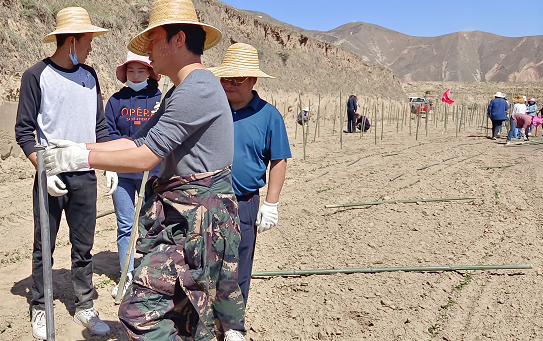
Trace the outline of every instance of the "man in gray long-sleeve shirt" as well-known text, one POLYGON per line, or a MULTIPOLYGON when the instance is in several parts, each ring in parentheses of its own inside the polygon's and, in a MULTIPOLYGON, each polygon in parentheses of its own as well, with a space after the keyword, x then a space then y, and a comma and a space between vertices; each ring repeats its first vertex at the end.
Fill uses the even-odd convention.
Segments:
MULTIPOLYGON (((33 165, 37 167, 36 139, 34 133, 37 133, 38 142, 43 145, 48 145, 51 139, 69 139, 79 143, 108 141, 109 137, 104 115, 102 98, 98 81, 95 71, 84 63, 90 50, 92 37, 108 31, 92 25, 80 22, 82 17, 89 17, 85 9, 77 7, 62 9, 57 15, 57 30, 46 36, 44 42, 57 42, 56 52, 49 58, 44 59, 24 72, 22 79, 15 131, 17 142, 33 165)), ((96 220, 96 174, 89 168, 47 176, 49 216, 52 252, 54 248, 63 210, 65 211, 70 234, 72 266, 72 281, 76 299, 75 322, 83 325, 95 334, 103 334, 109 332, 109 327, 99 319, 97 310, 93 307, 92 259, 91 250, 93 246, 96 220)), ((43 340, 47 339, 46 330, 42 253, 37 180, 35 180, 33 191, 34 229, 34 238, 32 262, 32 324, 34 337, 43 340)))

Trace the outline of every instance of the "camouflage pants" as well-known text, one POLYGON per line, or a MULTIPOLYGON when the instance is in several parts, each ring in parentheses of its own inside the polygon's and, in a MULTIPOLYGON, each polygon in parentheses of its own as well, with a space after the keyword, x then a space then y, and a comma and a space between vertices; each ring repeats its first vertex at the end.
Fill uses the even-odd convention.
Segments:
POLYGON ((131 339, 139 341, 148 340, 163 340, 208 341, 216 337, 221 340, 225 331, 235 328, 244 320, 244 302, 237 282, 240 238, 238 209, 231 183, 231 172, 228 168, 220 171, 149 182, 147 189, 152 188, 152 193, 146 192, 147 201, 142 209, 139 226, 140 237, 136 246, 137 251, 145 254, 140 265, 135 271, 132 288, 125 296, 119 310, 119 317, 131 339))
POLYGON ((199 317, 195 310, 177 281, 175 289, 175 294, 171 296, 160 293, 146 287, 137 284, 133 284, 130 291, 127 292, 119 310, 119 317, 124 325, 130 339, 139 341, 148 340, 158 341, 167 340, 175 340, 194 341, 193 335, 194 333, 193 326, 197 325, 199 317))

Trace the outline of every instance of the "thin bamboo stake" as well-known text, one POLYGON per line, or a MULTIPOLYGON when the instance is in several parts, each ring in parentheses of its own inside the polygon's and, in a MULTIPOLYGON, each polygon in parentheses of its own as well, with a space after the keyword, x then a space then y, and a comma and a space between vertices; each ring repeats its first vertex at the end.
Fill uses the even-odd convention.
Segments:
POLYGON ((342 93, 340 89, 339 105, 340 123, 341 126, 340 131, 340 149, 342 149, 343 145, 343 115, 344 117, 342 110, 343 109, 342 104, 342 93))
POLYGON ((426 112, 425 119, 425 124, 426 138, 428 135, 428 121, 429 111, 430 113, 429 109, 429 107, 426 112))
POLYGON ((418 135, 420 120, 420 114, 421 116, 420 112, 418 115, 417 113, 417 118, 416 133, 416 140, 418 140, 418 135))
POLYGON ((456 157, 451 157, 443 160, 443 162, 454 159, 460 157, 458 156, 454 156, 456 157))
POLYGON ((374 119, 375 127, 374 125, 375 137, 375 144, 377 144, 377 108, 375 104, 374 107, 374 119))
POLYGON ((97 218, 98 218, 111 214, 115 213, 115 210, 113 209, 111 210, 110 210, 98 213, 96 217, 97 218))
POLYGON ((303 153, 303 157, 304 161, 306 159, 305 148, 305 121, 302 103, 301 98, 301 94, 300 90, 298 91, 299 97, 299 106, 301 115, 302 127, 302 135, 303 153))
POLYGON ((439 165, 441 163, 436 163, 434 164, 433 164, 416 169, 419 170, 423 170, 429 168, 433 166, 439 165))
POLYGON ((396 152, 398 153, 383 154, 382 157, 395 156, 395 155, 404 154, 403 152, 396 152))
POLYGON ((444 129, 446 133, 447 129, 448 110, 447 112, 448 107, 447 104, 445 104, 444 119, 444 129))
POLYGON ((274 276, 296 276, 319 275, 325 275, 342 273, 346 274, 359 273, 368 273, 391 272, 401 271, 406 272, 416 272, 455 271, 486 270, 493 270, 502 269, 507 270, 528 269, 532 269, 532 264, 505 264, 503 265, 461 265, 457 266, 453 265, 437 266, 401 267, 360 268, 330 269, 296 270, 264 271, 252 273, 251 277, 274 276))
POLYGON ((383 140, 384 130, 384 100, 382 101, 381 114, 381 140, 383 140))
POLYGON ((457 198, 442 198, 424 199, 426 198, 420 199, 396 200, 382 201, 371 202, 351 203, 343 204, 325 205, 325 208, 335 208, 348 207, 363 206, 367 206, 385 204, 409 203, 426 202, 437 202, 450 201, 467 200, 471 200, 478 199, 475 197, 459 197, 457 198))
POLYGON ((318 100, 319 98, 318 105, 317 121, 316 123, 314 137, 314 142, 315 142, 317 135, 317 130, 320 138, 320 95, 319 93, 318 100))

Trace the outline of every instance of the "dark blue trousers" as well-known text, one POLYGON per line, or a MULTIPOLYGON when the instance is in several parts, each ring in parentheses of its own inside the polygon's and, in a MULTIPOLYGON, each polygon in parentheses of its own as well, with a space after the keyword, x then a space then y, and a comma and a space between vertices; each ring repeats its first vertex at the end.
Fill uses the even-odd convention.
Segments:
MULTIPOLYGON (((247 304, 254 256, 257 231, 256 220, 259 207, 259 195, 258 191, 249 195, 239 196, 237 198, 239 206, 238 214, 240 221, 241 241, 239 247, 238 283, 240 287, 245 304, 247 304)), ((244 330, 244 325, 243 328, 235 328, 239 330, 244 330)))

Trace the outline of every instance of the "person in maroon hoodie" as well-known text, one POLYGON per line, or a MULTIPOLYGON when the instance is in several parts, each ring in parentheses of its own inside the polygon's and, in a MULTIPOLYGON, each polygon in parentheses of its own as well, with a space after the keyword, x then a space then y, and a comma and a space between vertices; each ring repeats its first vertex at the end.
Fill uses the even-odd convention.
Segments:
MULTIPOLYGON (((161 92, 158 88, 159 75, 154 72, 148 57, 140 56, 128 51, 126 62, 118 66, 116 70, 117 79, 127 85, 111 96, 106 106, 105 113, 110 139, 112 140, 134 136, 140 129, 154 114, 154 107, 160 103, 161 92)), ((135 213, 135 193, 139 191, 142 182, 143 172, 136 173, 118 173, 118 183, 117 190, 112 196, 118 225, 117 238, 118 251, 121 271, 124 264, 135 213)), ((125 290, 129 287, 132 281, 132 272, 134 268, 134 256, 132 255, 129 265, 125 290)), ((160 163, 150 172, 150 176, 159 174, 160 163)), ((118 285, 112 290, 112 296, 117 297, 118 285)))

